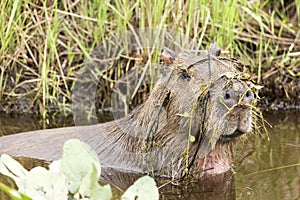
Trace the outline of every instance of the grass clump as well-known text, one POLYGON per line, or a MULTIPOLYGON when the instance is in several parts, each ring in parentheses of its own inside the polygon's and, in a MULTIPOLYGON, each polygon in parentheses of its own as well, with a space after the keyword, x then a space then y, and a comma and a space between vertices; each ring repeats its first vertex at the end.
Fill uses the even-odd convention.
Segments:
MULTIPOLYGON (((39 1, 19 0, 13 1, 5 0, 0 2, 0 38, 1 42, 0 57, 0 95, 1 103, 0 110, 7 112, 39 112, 45 119, 50 111, 59 111, 67 113, 71 110, 72 92, 77 73, 96 46, 104 43, 118 43, 112 39, 117 35, 129 31, 135 32, 136 28, 154 27, 159 28, 164 27, 182 34, 184 38, 196 41, 195 45, 189 47, 194 50, 205 49, 213 42, 217 42, 227 55, 237 57, 250 65, 250 71, 254 80, 266 87, 261 92, 270 100, 288 100, 290 105, 297 102, 299 98, 299 79, 300 73, 299 56, 300 48, 299 33, 300 0, 287 2, 281 1, 251 1, 239 0, 222 1, 208 0, 186 1, 172 1, 168 0, 160 1, 149 0, 132 2, 127 0, 111 2, 106 0, 88 1, 83 0, 74 2, 51 0, 43 2, 39 1)), ((131 68, 140 64, 133 56, 139 58, 152 58, 151 54, 155 54, 149 63, 158 62, 158 51, 128 53, 122 56, 122 64, 110 64, 105 72, 105 86, 100 91, 112 90, 115 81, 123 74, 131 68)), ((106 95, 99 98, 102 102, 110 95, 106 95)), ((153 66, 144 68, 151 71, 153 66)))

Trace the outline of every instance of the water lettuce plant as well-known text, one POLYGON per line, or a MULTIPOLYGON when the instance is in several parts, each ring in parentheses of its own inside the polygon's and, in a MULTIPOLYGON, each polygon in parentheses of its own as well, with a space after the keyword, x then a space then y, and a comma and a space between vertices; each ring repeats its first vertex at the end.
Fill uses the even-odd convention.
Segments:
MULTIPOLYGON (((89 146, 77 139, 71 139, 64 144, 62 158, 59 160, 53 162, 49 165, 49 169, 42 167, 36 167, 28 171, 18 162, 6 154, 1 155, 0 162, 0 173, 13 179, 19 189, 17 191, 1 183, 0 185, 0 189, 7 193, 13 200, 27 200, 31 199, 36 200, 50 200, 54 199, 67 200, 84 200, 95 199, 108 200, 112 198, 112 191, 110 185, 101 186, 98 182, 101 171, 100 162, 95 152, 93 152, 89 146)), ((159 198, 158 189, 155 182, 151 177, 146 176, 137 180, 124 194, 122 199, 127 200, 136 199, 137 197, 140 199, 145 199, 145 195, 147 195, 146 199, 152 199, 154 200, 159 198)))

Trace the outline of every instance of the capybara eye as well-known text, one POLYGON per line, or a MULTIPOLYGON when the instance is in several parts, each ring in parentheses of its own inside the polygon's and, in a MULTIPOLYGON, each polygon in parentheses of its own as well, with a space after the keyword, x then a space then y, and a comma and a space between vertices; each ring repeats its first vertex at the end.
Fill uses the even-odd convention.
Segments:
POLYGON ((183 79, 190 80, 191 78, 192 77, 188 74, 187 70, 183 70, 182 72, 181 70, 180 77, 183 79))

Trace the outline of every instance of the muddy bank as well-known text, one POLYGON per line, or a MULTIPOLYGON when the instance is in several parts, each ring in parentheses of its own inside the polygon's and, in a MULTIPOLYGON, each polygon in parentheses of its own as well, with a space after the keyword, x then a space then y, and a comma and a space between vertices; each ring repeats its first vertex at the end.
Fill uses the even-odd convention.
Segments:
POLYGON ((273 75, 263 80, 261 85, 264 86, 259 93, 259 95, 261 98, 258 105, 261 108, 267 110, 290 109, 300 109, 300 77, 293 77, 288 74, 282 74, 278 72, 273 75))

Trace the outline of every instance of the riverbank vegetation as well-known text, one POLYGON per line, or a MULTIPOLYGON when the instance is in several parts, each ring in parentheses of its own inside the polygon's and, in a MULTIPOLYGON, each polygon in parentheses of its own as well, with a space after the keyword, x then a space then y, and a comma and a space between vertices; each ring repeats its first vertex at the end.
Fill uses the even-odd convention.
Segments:
MULTIPOLYGON (((0 91, 0 110, 8 113, 15 112, 31 112, 40 113, 45 119, 51 111, 58 111, 67 113, 71 110, 72 92, 78 71, 82 67, 94 48, 104 41, 109 42, 117 42, 110 38, 129 30, 133 32, 138 28, 154 27, 159 28, 163 27, 181 33, 187 38, 195 40, 199 49, 207 49, 211 43, 216 42, 227 56, 233 56, 247 64, 252 79, 265 87, 259 92, 262 98, 260 102, 264 105, 287 107, 299 106, 300 92, 300 0, 288 1, 256 1, 236 0, 224 1, 206 0, 188 1, 172 0, 156 1, 152 0, 140 1, 130 1, 126 0, 114 1, 103 0, 89 1, 59 1, 55 0, 43 1, 15 0, 16 1, 5 0, 0 2, 0 91)), ((117 79, 129 69, 140 63, 139 59, 133 58, 131 53, 118 58, 122 60, 123 65, 115 65, 104 72, 104 85, 102 90, 112 90, 117 79)), ((107 96, 103 95, 100 100, 102 105, 107 96)), ((142 54, 135 53, 134 57, 143 58, 142 54)), ((160 56, 154 56, 158 62, 160 56)))

